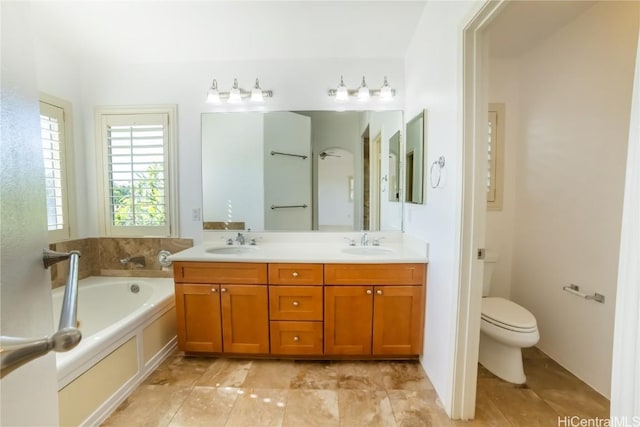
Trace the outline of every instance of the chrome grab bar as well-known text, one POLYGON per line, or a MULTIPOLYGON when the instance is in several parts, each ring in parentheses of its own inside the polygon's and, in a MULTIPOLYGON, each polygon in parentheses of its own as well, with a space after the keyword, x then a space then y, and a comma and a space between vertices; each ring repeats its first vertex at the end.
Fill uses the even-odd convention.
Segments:
POLYGON ((45 250, 43 258, 45 268, 65 259, 70 259, 69 274, 63 300, 58 331, 49 337, 35 338, 25 338, 5 336, 0 336, 0 378, 32 360, 46 354, 50 351, 63 352, 73 349, 81 340, 81 331, 76 327, 77 323, 78 268, 80 251, 72 251, 68 253, 63 253, 45 250))

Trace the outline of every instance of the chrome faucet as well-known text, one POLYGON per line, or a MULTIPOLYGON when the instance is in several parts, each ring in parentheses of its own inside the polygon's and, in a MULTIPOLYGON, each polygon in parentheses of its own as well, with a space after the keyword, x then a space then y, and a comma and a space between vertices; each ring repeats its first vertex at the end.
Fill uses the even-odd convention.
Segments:
POLYGON ((120 260, 120 264, 125 265, 131 264, 136 268, 142 268, 146 266, 146 261, 144 256, 131 256, 133 257, 128 257, 121 259, 120 260))
POLYGON ((235 240, 239 245, 244 245, 245 243, 245 238, 243 234, 241 233, 237 233, 235 240))
POLYGON ((362 234, 361 241, 361 245, 364 246, 368 246, 369 240, 368 234, 366 232, 362 234))

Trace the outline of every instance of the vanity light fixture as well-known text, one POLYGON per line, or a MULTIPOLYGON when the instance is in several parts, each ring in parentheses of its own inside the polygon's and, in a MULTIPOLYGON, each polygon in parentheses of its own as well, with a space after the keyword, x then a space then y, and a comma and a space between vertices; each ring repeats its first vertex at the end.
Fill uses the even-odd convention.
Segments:
POLYGON ((341 77, 340 83, 336 89, 331 89, 328 91, 328 95, 336 98, 336 102, 345 102, 352 96, 356 96, 358 100, 363 101, 363 102, 368 100, 372 97, 379 97, 380 100, 387 101, 392 99, 395 95, 396 91, 390 87, 386 75, 384 78, 383 86, 379 89, 369 89, 363 76, 361 85, 356 89, 348 89, 344 83, 342 75, 341 77))
POLYGON ((366 84, 365 79, 363 75, 361 86, 358 88, 358 92, 357 96, 359 101, 368 101, 370 97, 370 91, 366 84))
POLYGON ((208 90, 207 101, 208 103, 219 104, 225 99, 229 104, 241 104, 246 98, 252 103, 263 103, 265 98, 269 98, 273 97, 273 92, 270 90, 262 90, 259 83, 259 79, 256 78, 255 84, 251 91, 247 91, 239 87, 238 81, 234 77, 233 86, 229 92, 221 92, 219 91, 216 79, 213 80, 212 85, 208 90))

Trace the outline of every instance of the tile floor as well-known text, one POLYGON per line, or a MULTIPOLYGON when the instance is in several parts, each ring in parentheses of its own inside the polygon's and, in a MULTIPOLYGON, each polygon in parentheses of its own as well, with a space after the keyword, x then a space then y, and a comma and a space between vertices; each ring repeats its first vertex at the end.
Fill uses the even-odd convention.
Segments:
POLYGON ((235 426, 246 427, 269 426, 321 427, 332 426, 557 426, 559 417, 576 415, 583 418, 608 417, 609 402, 535 348, 525 352, 525 368, 528 378, 527 386, 516 386, 503 382, 480 366, 479 370, 476 419, 470 422, 452 421, 448 419, 438 400, 432 385, 418 362, 336 362, 238 359, 185 357, 178 351, 168 359, 105 421, 104 426, 235 426))

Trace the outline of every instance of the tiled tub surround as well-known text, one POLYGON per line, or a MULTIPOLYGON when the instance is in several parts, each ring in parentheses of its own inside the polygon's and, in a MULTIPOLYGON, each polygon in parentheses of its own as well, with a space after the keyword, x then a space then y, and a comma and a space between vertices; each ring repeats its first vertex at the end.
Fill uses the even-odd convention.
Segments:
MULTIPOLYGON (((158 251, 165 250, 174 253, 184 250, 193 246, 193 239, 163 238, 86 238, 76 240, 54 243, 50 245, 50 249, 62 252, 67 252, 73 250, 79 250, 81 254, 79 266, 79 279, 93 276, 154 277, 172 277, 171 268, 163 270, 158 261, 158 251), (144 268, 135 268, 131 265, 120 265, 120 259, 132 256, 144 256, 146 264, 144 268)), ((68 263, 59 263, 51 267, 52 281, 53 288, 65 285, 68 273, 68 263)))
MULTIPOLYGON (((71 351, 56 354, 60 422, 62 426, 93 425, 103 420, 118 405, 169 355, 176 345, 175 308, 172 278, 132 278, 90 277, 79 281, 78 320, 83 336, 79 345, 71 351)), ((54 323, 58 320, 64 288, 53 289, 54 323)))

